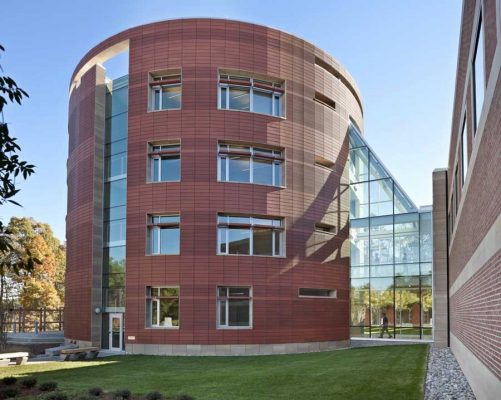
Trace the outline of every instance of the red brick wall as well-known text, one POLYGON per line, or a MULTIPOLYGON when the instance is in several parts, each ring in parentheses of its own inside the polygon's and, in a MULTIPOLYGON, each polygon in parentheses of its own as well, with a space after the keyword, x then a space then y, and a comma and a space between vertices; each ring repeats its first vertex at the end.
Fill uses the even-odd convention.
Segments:
POLYGON ((93 183, 94 147, 94 124, 95 102, 96 71, 93 67, 82 77, 80 86, 71 92, 69 107, 69 155, 67 167, 68 173, 68 199, 66 223, 67 261, 65 288, 66 292, 65 297, 64 329, 66 338, 90 341, 91 330, 90 326, 91 310, 92 254, 93 183))
POLYGON ((362 126, 362 112, 353 93, 336 78, 313 64, 316 55, 333 66, 355 87, 352 79, 336 61, 312 45, 298 38, 270 28, 240 22, 211 19, 187 19, 162 22, 131 29, 109 39, 90 51, 77 68, 104 49, 126 38, 130 38, 128 181, 127 214, 126 336, 136 336, 134 343, 183 343, 212 344, 235 343, 275 343, 342 340, 349 339, 349 263, 347 214, 348 208, 346 164, 348 151, 346 131, 349 116, 362 126), (216 256, 216 216, 218 211, 283 216, 286 222, 286 257, 216 256), (232 140, 285 147, 286 189, 256 185, 217 182, 217 140, 232 140), (286 120, 242 112, 217 110, 217 68, 237 69, 286 79, 286 120), (216 330, 216 285, 251 285, 253 289, 253 330, 216 330), (145 285, 180 285, 180 330, 145 329, 145 285), (156 212, 181 212, 181 254, 177 256, 145 256, 147 214, 156 212), (150 140, 181 139, 181 183, 146 184, 147 144, 150 140), (147 85, 149 71, 182 67, 182 110, 147 113, 147 85), (297 296, 298 287, 337 288, 338 299, 304 299, 297 296), (314 225, 327 213, 334 215, 340 232, 329 240, 314 232, 314 225), (316 90, 336 100, 337 111, 333 112, 312 100, 316 90), (330 174, 314 165, 315 154, 336 161, 336 171, 330 174))
POLYGON ((458 196, 460 201, 459 212, 456 218, 453 235, 449 240, 449 283, 452 287, 468 263, 477 272, 454 292, 450 299, 450 331, 499 378, 501 374, 501 343, 498 338, 501 327, 500 305, 501 301, 501 255, 499 251, 484 265, 472 265, 470 260, 501 212, 501 74, 497 77, 497 82, 487 80, 492 70, 494 55, 497 43, 496 20, 496 8, 494 0, 484 0, 482 10, 485 41, 485 59, 487 87, 496 87, 490 104, 487 94, 484 100, 482 118, 485 122, 477 134, 473 137, 473 90, 470 65, 474 48, 473 41, 476 35, 475 6, 478 10, 479 0, 466 0, 464 3, 453 119, 451 136, 448 174, 449 178, 449 200, 451 195, 455 164, 459 165, 459 181, 458 196), (468 177, 464 188, 461 184, 461 147, 457 146, 463 120, 463 106, 467 110, 469 156, 468 177), (476 152, 475 161, 470 157, 476 152))
POLYGON ((501 344, 499 336, 501 329, 501 320, 499 312, 501 301, 501 251, 499 251, 451 297, 450 308, 451 316, 451 329, 455 336, 487 366, 497 377, 501 380, 501 344))

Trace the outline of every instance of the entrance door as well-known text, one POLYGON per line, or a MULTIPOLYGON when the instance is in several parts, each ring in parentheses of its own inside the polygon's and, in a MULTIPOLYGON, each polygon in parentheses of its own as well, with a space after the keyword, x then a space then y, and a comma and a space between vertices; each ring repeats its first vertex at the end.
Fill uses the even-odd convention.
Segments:
POLYGON ((119 313, 111 313, 109 317, 110 318, 109 323, 110 328, 109 333, 109 349, 111 350, 122 351, 123 335, 123 314, 119 313))

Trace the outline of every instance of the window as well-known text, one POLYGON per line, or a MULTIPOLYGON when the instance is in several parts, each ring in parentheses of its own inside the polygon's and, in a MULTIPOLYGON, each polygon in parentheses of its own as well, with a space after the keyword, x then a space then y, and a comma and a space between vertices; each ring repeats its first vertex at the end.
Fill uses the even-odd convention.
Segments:
POLYGON ((181 91, 182 87, 181 74, 180 70, 179 70, 161 74, 151 75, 149 84, 150 88, 150 110, 155 111, 181 109, 181 91))
POLYGON ((270 81, 257 79, 247 76, 238 76, 222 73, 219 77, 219 109, 246 111, 281 117, 284 117, 283 106, 284 83, 276 80, 270 81))
POLYGON ((154 215, 149 217, 150 221, 148 228, 149 254, 156 255, 176 255, 180 253, 180 230, 179 226, 180 220, 180 215, 154 215))
POLYGON ((483 104, 485 91, 485 81, 484 50, 484 40, 482 18, 482 12, 479 18, 473 63, 473 76, 474 110, 474 120, 475 124, 474 129, 474 135, 477 131, 483 104))
POLYGON ((179 328, 179 287, 146 287, 146 327, 172 328, 179 328))
POLYGON ((458 168, 457 164, 455 168, 454 179, 454 187, 453 192, 455 201, 454 202, 454 216, 456 216, 458 211, 459 202, 459 198, 458 191, 459 193, 458 176, 458 168))
POLYGON ((265 218, 242 216, 218 215, 218 254, 229 255, 227 254, 248 255, 273 256, 283 256, 283 220, 275 218, 265 218))
POLYGON ((463 125, 461 137, 462 161, 462 182, 463 186, 466 179, 468 164, 468 153, 467 134, 466 115, 463 122, 463 125))
POLYGON ((315 94, 314 101, 318 102, 329 108, 333 109, 334 110, 336 109, 336 105, 335 101, 326 96, 319 92, 315 92, 315 94))
POLYGON ((220 143, 218 146, 218 180, 228 182, 250 183, 275 186, 283 186, 283 170, 282 165, 284 161, 282 150, 241 145, 237 145, 220 143))
POLYGON ((324 158, 320 156, 315 156, 315 165, 332 170, 335 170, 335 163, 332 161, 324 158))
POLYGON ((249 287, 217 287, 217 328, 247 328, 252 326, 252 289, 249 287))
POLYGON ((149 154, 150 162, 150 182, 165 182, 180 181, 180 146, 178 142, 177 144, 150 144, 150 150, 149 154))
POLYGON ((333 298, 337 298, 337 291, 335 290, 326 289, 304 288, 300 288, 299 291, 299 297, 318 297, 333 298))
POLYGON ((316 223, 315 226, 315 231, 322 233, 331 234, 336 234, 336 226, 324 223, 316 223))

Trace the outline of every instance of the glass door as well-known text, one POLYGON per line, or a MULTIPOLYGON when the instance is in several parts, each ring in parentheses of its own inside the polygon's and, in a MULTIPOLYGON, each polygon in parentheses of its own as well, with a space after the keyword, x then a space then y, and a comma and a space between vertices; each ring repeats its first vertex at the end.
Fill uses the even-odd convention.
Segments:
POLYGON ((109 349, 111 350, 122 351, 123 335, 123 314, 119 313, 111 313, 109 317, 110 318, 109 323, 110 330, 109 331, 109 349))

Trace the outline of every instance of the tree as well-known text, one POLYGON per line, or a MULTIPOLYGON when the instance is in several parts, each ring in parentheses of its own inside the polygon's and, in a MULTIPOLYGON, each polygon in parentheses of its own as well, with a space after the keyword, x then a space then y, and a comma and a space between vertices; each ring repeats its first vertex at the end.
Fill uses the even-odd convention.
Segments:
MULTIPOLYGON (((21 161, 17 153, 21 150, 16 138, 10 136, 8 126, 4 118, 4 109, 8 102, 21 104, 23 97, 28 97, 27 93, 17 85, 11 77, 0 75, 0 206, 8 202, 19 205, 13 198, 19 191, 16 185, 16 177, 21 176, 24 180, 33 173, 35 167, 25 161, 21 161)), ((9 318, 9 311, 12 305, 10 297, 6 297, 6 291, 11 282, 7 281, 7 275, 21 275, 32 270, 37 260, 30 256, 22 260, 18 256, 14 250, 10 231, 6 228, 0 219, 0 347, 4 346, 6 342, 6 335, 5 331, 6 323, 9 318)), ((4 52, 4 47, 0 45, 0 52, 4 52)), ((4 72, 1 65, 0 72, 4 72)))
POLYGON ((19 301, 22 307, 30 309, 47 308, 56 308, 62 306, 64 298, 65 248, 54 235, 48 224, 38 222, 31 218, 19 218, 13 217, 10 221, 8 227, 14 240, 13 249, 23 263, 31 257, 35 257, 38 261, 29 272, 15 276, 14 280, 22 285, 19 290, 19 301))

